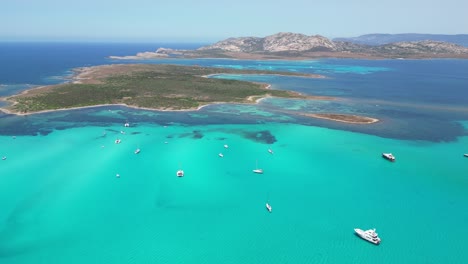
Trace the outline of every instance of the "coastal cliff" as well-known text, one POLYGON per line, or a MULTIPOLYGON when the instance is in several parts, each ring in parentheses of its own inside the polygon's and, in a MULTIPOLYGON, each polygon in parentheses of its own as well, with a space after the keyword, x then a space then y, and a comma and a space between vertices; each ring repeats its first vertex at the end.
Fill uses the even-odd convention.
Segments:
POLYGON ((390 58, 468 58, 468 48, 452 43, 430 40, 406 42, 400 42, 381 45, 368 45, 342 41, 333 41, 325 37, 318 35, 309 36, 297 33, 282 32, 276 34, 264 37, 249 37, 229 38, 215 43, 211 45, 201 47, 196 50, 176 50, 160 48, 154 52, 146 52, 140 53, 135 56, 115 57, 110 57, 116 59, 143 59, 163 57, 179 57, 194 58, 199 57, 253 59, 301 59, 330 57, 339 58, 362 58, 367 59, 390 58))

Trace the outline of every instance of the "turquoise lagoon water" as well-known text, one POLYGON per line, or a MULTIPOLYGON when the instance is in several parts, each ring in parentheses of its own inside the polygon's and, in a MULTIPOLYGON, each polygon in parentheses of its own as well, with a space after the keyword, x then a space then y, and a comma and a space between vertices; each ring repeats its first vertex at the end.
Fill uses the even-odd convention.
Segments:
POLYGON ((468 145, 468 136, 451 143, 433 143, 396 140, 337 130, 292 124, 267 123, 244 125, 205 125, 201 126, 140 124, 125 129, 122 124, 111 126, 90 126, 54 131, 46 136, 0 136, 3 155, 7 155, 7 160, 1 161, 0 190, 0 257, 3 263, 286 263, 392 263, 464 263, 468 258, 464 239, 468 234, 466 205, 468 201, 468 161, 461 156, 468 145), (382 238, 382 245, 375 246, 360 239, 353 234, 354 227, 367 228, 376 227, 382 238), (390 147, 397 156, 397 161, 393 164, 381 158, 380 153, 390 147), (270 145, 262 141, 262 131, 268 131, 276 141, 270 145), (265 171, 262 175, 251 173, 257 164, 265 171), (175 174, 180 167, 185 171, 185 177, 179 179, 175 174), (264 207, 267 200, 271 203, 274 212, 268 213, 264 207), (113 143, 116 138, 123 139, 121 144, 113 143), (137 155, 133 153, 138 146, 142 151, 137 155), (217 157, 221 151, 225 158, 217 157))
MULTIPOLYGON (((0 160, 0 263, 296 263, 468 263, 465 238, 468 234, 468 159, 462 156, 468 152, 468 62, 464 60, 376 60, 258 61, 212 59, 167 59, 143 62, 246 69, 261 69, 323 74, 328 78, 320 79, 257 75, 221 75, 216 78, 230 78, 271 83, 273 89, 288 89, 312 95, 334 96, 339 100, 319 101, 267 99, 256 105, 223 104, 208 106, 197 112, 168 112, 144 111, 119 107, 92 108, 26 116, 13 116, 0 113, 0 156, 6 156, 7 160, 0 160), (358 114, 378 118, 381 122, 371 125, 356 125, 303 117, 296 114, 302 112, 358 114), (355 236, 352 230, 356 228, 376 228, 382 239, 381 245, 375 246, 355 236), (398 159, 394 164, 381 158, 381 152, 393 152, 398 159), (185 178, 175 177, 178 169, 185 170, 185 178), (269 214, 264 206, 268 200, 274 211, 269 214), (251 171, 258 166, 266 172, 260 175, 251 171), (140 155, 133 154, 136 148, 142 149, 140 155), (128 119, 130 128, 122 126, 128 119), (118 137, 122 144, 113 143, 118 137)), ((0 96, 7 96, 32 87, 64 81, 73 67, 123 62, 108 60, 106 56, 132 54, 152 45, 33 43, 0 44, 0 52, 6 59, 0 63, 0 96)))

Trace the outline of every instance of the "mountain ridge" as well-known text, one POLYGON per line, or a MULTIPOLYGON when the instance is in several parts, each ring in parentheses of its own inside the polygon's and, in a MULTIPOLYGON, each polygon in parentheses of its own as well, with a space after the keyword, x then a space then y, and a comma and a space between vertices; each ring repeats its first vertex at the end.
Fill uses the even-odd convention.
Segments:
POLYGON ((393 43, 398 42, 421 41, 425 40, 440 41, 452 43, 467 47, 468 47, 468 34, 457 34, 453 35, 441 34, 429 34, 413 33, 391 34, 376 33, 374 34, 367 34, 356 37, 342 38, 334 38, 333 41, 339 41, 350 42, 358 44, 373 45, 381 45, 393 43))

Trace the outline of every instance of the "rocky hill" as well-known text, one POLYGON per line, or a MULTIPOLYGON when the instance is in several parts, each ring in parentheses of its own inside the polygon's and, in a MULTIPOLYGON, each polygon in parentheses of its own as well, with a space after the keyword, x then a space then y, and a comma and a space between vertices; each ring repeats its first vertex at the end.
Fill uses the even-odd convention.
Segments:
POLYGON ((198 50, 221 50, 231 52, 273 52, 296 51, 312 51, 316 50, 327 51, 333 51, 336 49, 334 43, 329 39, 319 35, 311 36, 295 33, 278 33, 263 38, 257 37, 249 37, 229 38, 211 45, 199 48, 198 50))

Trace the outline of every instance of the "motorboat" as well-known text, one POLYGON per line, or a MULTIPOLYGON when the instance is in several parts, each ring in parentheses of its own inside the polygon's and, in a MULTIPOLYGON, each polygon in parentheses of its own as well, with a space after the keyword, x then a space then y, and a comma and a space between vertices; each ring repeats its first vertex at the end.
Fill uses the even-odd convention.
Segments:
POLYGON ((224 146, 224 148, 228 148, 229 147, 226 143, 224 146))
POLYGON ((6 160, 7 158, 8 157, 4 156, 3 155, 2 160, 6 160))
POLYGON ((120 174, 116 174, 116 178, 120 178, 120 174))
POLYGON ((124 127, 130 127, 130 125, 127 121, 124 125, 124 127))
POLYGON ((218 156, 222 158, 223 157, 225 156, 221 153, 219 153, 218 156))
POLYGON ((381 241, 381 239, 379 238, 375 228, 374 229, 364 230, 357 228, 354 229, 354 230, 356 234, 357 235, 363 239, 367 241, 376 245, 379 245, 381 241))
POLYGON ((176 174, 178 178, 179 177, 183 177, 184 175, 184 171, 182 170, 178 170, 176 174))
POLYGON ((266 205, 266 209, 271 213, 272 212, 272 208, 270 204, 267 202, 266 205))
POLYGON ((463 155, 465 156, 463 157, 468 157, 468 153, 463 155))
POLYGON ((382 157, 388 160, 393 162, 394 160, 395 162, 395 158, 393 154, 391 153, 382 153, 382 157))
POLYGON ((271 154, 273 154, 273 151, 270 149, 268 149, 268 152, 271 154))
POLYGON ((141 150, 138 148, 134 151, 135 154, 139 154, 141 150))
POLYGON ((121 142, 121 140, 120 139, 116 139, 115 142, 115 144, 120 144, 121 142))

